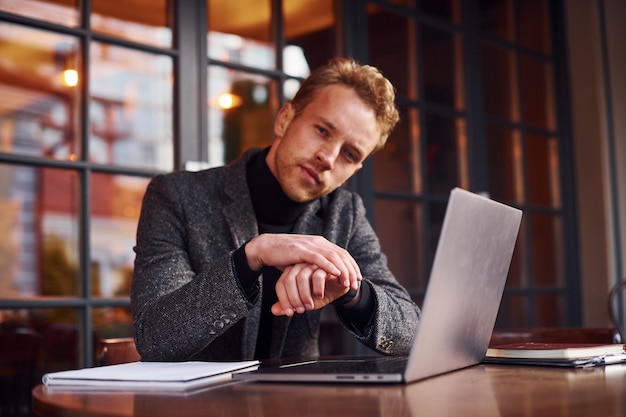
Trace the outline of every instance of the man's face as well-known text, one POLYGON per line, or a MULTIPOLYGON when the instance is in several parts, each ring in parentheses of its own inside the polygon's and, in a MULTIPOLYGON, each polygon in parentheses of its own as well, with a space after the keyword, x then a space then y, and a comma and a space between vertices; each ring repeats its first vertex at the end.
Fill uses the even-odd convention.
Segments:
POLYGON ((291 104, 286 104, 280 111, 275 122, 275 140, 266 159, 270 169, 289 198, 298 202, 306 202, 328 194, 340 186, 362 167, 363 161, 376 148, 380 135, 377 126, 374 111, 365 104, 351 88, 343 85, 329 85, 320 90, 298 117, 294 117, 294 110, 291 104))

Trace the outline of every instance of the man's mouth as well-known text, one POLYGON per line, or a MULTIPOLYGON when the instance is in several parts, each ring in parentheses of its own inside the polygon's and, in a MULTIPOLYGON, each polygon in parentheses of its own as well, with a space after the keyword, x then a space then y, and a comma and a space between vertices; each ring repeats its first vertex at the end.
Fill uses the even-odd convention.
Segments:
POLYGON ((320 180, 319 176, 315 170, 305 166, 301 166, 305 174, 310 180, 312 182, 316 185, 320 185, 320 180))

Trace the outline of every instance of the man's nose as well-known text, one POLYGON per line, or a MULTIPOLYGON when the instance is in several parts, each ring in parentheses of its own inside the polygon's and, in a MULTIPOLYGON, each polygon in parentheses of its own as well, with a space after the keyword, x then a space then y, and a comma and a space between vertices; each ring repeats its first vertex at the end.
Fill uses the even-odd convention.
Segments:
POLYGON ((340 146, 337 144, 328 143, 319 148, 316 153, 316 160, 322 170, 332 170, 332 169, 340 151, 340 146))

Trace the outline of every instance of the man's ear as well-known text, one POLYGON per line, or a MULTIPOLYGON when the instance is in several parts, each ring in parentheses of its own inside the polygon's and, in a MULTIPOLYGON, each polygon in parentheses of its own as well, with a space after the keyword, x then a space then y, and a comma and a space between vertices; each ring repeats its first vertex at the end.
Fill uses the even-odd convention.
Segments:
POLYGON ((286 131, 294 116, 294 111, 293 107, 290 103, 286 103, 280 109, 275 120, 274 129, 275 136, 282 137, 286 131))

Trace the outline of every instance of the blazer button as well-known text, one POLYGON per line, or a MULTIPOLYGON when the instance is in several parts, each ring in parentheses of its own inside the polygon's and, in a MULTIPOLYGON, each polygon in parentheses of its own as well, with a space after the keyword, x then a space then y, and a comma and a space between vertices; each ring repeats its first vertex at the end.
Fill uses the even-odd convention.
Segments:
POLYGON ((391 340, 385 337, 386 336, 381 336, 379 342, 380 348, 385 351, 389 351, 393 345, 393 340, 391 340))
POLYGON ((212 324, 218 329, 222 329, 224 326, 225 325, 223 321, 219 320, 217 320, 212 324))

